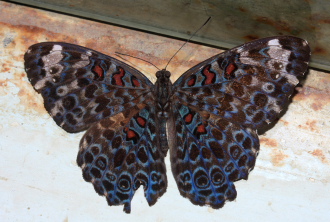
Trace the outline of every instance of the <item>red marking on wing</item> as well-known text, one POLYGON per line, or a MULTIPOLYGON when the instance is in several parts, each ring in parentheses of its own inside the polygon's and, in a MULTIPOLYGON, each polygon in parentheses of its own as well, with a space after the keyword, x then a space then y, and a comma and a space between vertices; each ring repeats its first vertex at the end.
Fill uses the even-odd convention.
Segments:
POLYGON ((200 124, 197 128, 197 132, 202 133, 206 133, 206 131, 205 126, 201 124, 201 126, 200 124))
POLYGON ((226 68, 225 75, 226 73, 226 78, 229 79, 227 78, 232 78, 233 76, 232 77, 233 72, 237 69, 237 67, 234 63, 230 63, 226 68))
POLYGON ((190 113, 186 115, 185 118, 185 122, 187 123, 191 123, 193 117, 194 116, 190 113))
POLYGON ((127 138, 130 139, 136 137, 136 132, 135 132, 132 130, 128 130, 127 133, 127 138))
POLYGON ((114 73, 113 76, 113 80, 115 81, 111 82, 115 85, 122 86, 124 86, 124 83, 122 79, 123 78, 125 74, 125 70, 120 67, 118 67, 119 71, 118 73, 114 73))
POLYGON ((215 73, 214 73, 209 70, 211 66, 209 65, 208 65, 203 69, 203 73, 206 77, 206 79, 204 83, 206 85, 214 83, 215 79, 215 73))
POLYGON ((101 66, 97 65, 95 66, 94 66, 92 71, 97 74, 99 78, 103 78, 104 74, 104 71, 101 66))
POLYGON ((188 82, 187 84, 188 86, 192 86, 195 85, 196 79, 192 77, 191 78, 188 82))
POLYGON ((140 87, 140 83, 135 77, 132 81, 133 86, 138 87, 140 87))
POLYGON ((141 117, 137 117, 137 119, 136 119, 138 124, 142 127, 145 127, 146 121, 145 119, 141 117))

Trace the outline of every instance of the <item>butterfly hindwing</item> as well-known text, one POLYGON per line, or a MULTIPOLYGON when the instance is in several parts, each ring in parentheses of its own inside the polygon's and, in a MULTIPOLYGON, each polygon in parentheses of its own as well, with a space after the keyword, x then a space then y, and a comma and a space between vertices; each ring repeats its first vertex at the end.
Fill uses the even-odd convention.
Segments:
POLYGON ((155 108, 146 106, 148 107, 142 108, 134 107, 124 112, 112 117, 105 119, 94 125, 86 132, 81 141, 77 161, 78 165, 82 168, 85 181, 92 182, 97 193, 105 196, 110 205, 124 205, 124 212, 130 213, 130 203, 136 190, 143 184, 145 196, 150 206, 156 203, 157 199, 166 191, 167 184, 166 171, 163 155, 156 145, 155 123, 155 108))
POLYGON ((37 92, 41 93, 44 99, 46 109, 54 119, 56 123, 68 132, 77 132, 85 130, 93 123, 104 118, 114 115, 137 104, 150 101, 150 88, 152 84, 143 74, 126 64, 120 61, 90 49, 75 45, 65 43, 45 42, 32 45, 24 56, 27 76, 37 92))
POLYGON ((249 171, 253 168, 259 147, 259 143, 257 135, 255 131, 249 128, 243 128, 238 124, 216 116, 214 115, 195 111, 186 106, 175 102, 174 107, 176 119, 174 127, 168 131, 173 132, 169 137, 176 137, 176 141, 171 148, 171 157, 172 171, 181 195, 190 199, 191 202, 197 205, 209 205, 213 208, 219 208, 223 206, 226 200, 234 200, 236 197, 236 191, 233 182, 240 179, 247 179, 249 171))
POLYGON ((264 125, 274 121, 286 104, 298 82, 297 77, 302 76, 306 71, 310 55, 310 50, 306 41, 298 38, 284 36, 267 38, 253 41, 215 56, 199 64, 186 72, 174 83, 173 108, 176 118, 173 122, 170 137, 177 137, 172 140, 170 149, 173 174, 181 194, 189 198, 192 203, 199 205, 209 205, 214 208, 222 207, 225 201, 235 199, 236 191, 233 182, 242 179, 247 179, 249 172, 253 169, 259 148, 259 141, 256 131, 264 125))

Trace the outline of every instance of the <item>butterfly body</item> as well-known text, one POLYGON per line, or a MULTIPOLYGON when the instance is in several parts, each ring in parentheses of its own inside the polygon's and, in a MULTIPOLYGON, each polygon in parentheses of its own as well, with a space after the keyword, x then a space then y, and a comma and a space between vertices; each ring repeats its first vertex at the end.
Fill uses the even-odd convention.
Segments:
POLYGON ((168 148, 168 143, 167 139, 166 126, 168 119, 171 115, 171 102, 170 98, 172 95, 172 83, 170 79, 171 73, 164 69, 162 70, 161 70, 156 73, 157 81, 155 82, 154 93, 156 113, 156 116, 158 124, 159 128, 157 134, 159 137, 160 142, 158 147, 161 149, 165 156, 167 152, 168 148))
POLYGON ((46 109, 60 127, 69 132, 78 132, 87 130, 80 143, 77 162, 82 169, 84 179, 93 184, 96 193, 105 196, 109 205, 124 205, 124 211, 129 213, 131 209, 130 204, 136 190, 143 184, 144 194, 150 206, 166 192, 167 182, 166 170, 164 159, 169 149, 173 175, 181 195, 188 198, 193 204, 215 208, 221 208, 226 201, 234 200, 236 196, 235 181, 248 178, 249 172, 253 169, 259 149, 258 129, 276 120, 287 103, 300 77, 307 71, 310 52, 307 42, 298 38, 286 36, 278 36, 253 41, 214 56, 188 70, 172 84, 169 71, 161 70, 156 73, 157 80, 154 84, 138 70, 114 58, 84 47, 65 43, 48 42, 32 45, 25 55, 25 68, 29 79, 35 90, 43 96, 46 109))

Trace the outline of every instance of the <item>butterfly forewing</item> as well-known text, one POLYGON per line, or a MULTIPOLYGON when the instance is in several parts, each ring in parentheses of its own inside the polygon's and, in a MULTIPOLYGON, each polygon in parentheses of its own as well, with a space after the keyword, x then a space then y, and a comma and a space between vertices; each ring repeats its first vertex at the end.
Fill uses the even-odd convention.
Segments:
POLYGON ((58 43, 48 42, 32 45, 24 56, 27 75, 31 83, 38 92, 42 94, 45 102, 45 107, 56 123, 68 132, 78 132, 86 129, 95 122, 104 118, 114 115, 142 102, 146 103, 151 100, 150 88, 152 84, 143 74, 128 65, 113 58, 92 50, 80 46, 64 43, 58 43))
POLYGON ((276 119, 288 100, 298 82, 297 77, 303 75, 307 68, 310 55, 310 50, 306 41, 298 38, 284 36, 261 39, 248 43, 215 56, 199 64, 186 72, 174 83, 173 108, 176 117, 175 126, 170 125, 171 131, 170 137, 176 137, 171 144, 171 158, 173 174, 181 194, 189 198, 192 203, 199 205, 209 205, 214 208, 222 207, 225 201, 235 199, 236 191, 233 182, 242 179, 247 179, 249 172, 253 169, 259 148, 259 142, 256 130, 276 119))
POLYGON ((282 36, 257 40, 243 45, 213 57, 198 65, 181 76, 174 84, 176 90, 175 97, 179 99, 181 103, 187 103, 199 110, 207 111, 214 114, 240 124, 257 128, 266 123, 273 121, 278 115, 283 108, 298 82, 297 76, 302 76, 307 68, 310 55, 310 51, 306 41, 298 38, 282 36))

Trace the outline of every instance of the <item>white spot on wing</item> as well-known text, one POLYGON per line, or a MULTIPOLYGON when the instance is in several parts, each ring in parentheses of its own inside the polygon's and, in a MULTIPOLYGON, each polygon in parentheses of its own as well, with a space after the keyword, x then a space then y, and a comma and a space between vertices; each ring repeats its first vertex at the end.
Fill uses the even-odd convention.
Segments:
MULTIPOLYGON (((62 100, 59 100, 54 103, 54 107, 50 110, 50 114, 52 117, 56 116, 57 113, 61 113, 59 114, 63 115, 63 112, 60 112, 60 108, 62 105, 62 100)), ((63 121, 61 124, 61 127, 64 123, 63 121)))
POLYGON ((219 66, 218 62, 213 62, 212 64, 211 62, 212 68, 212 69, 219 73, 223 72, 222 71, 220 67, 219 66))
POLYGON ((276 102, 277 102, 277 99, 272 97, 268 97, 268 106, 267 108, 272 110, 276 112, 276 113, 280 113, 282 109, 281 108, 276 102))
POLYGON ((62 56, 61 51, 54 51, 49 54, 42 57, 43 62, 45 67, 50 66, 56 64, 62 60, 63 58, 63 54, 62 56))
POLYGON ((109 70, 110 73, 113 73, 117 71, 117 66, 115 64, 111 63, 109 70))
POLYGON ((72 65, 72 67, 78 69, 76 68, 81 68, 87 66, 89 63, 89 61, 83 60, 82 61, 78 61, 78 62, 72 65))
POLYGON ((37 91, 38 90, 44 87, 46 82, 47 82, 48 79, 44 78, 40 80, 34 85, 34 87, 37 91))
POLYGON ((252 76, 252 80, 250 84, 250 86, 257 86, 259 84, 259 80, 254 76, 252 76))
POLYGON ((279 41, 277 40, 279 39, 273 39, 269 41, 268 44, 269 46, 274 45, 280 45, 279 41))
POLYGON ((81 57, 82 60, 88 60, 90 55, 88 55, 88 51, 86 54, 82 54, 81 57))
POLYGON ((254 66, 260 66, 260 61, 256 60, 252 57, 248 57, 249 55, 249 54, 247 51, 245 54, 245 52, 241 54, 240 60, 242 63, 254 66))
POLYGON ((307 46, 308 44, 308 42, 307 41, 303 41, 303 46, 307 46))
POLYGON ((296 76, 289 74, 285 74, 285 76, 288 81, 288 83, 289 83, 295 86, 296 85, 300 82, 299 81, 296 76))
POLYGON ((62 51, 62 49, 63 49, 61 45, 54 45, 52 51, 62 51))
POLYGON ((236 53, 241 53, 243 51, 244 47, 240 47, 236 49, 236 53))

